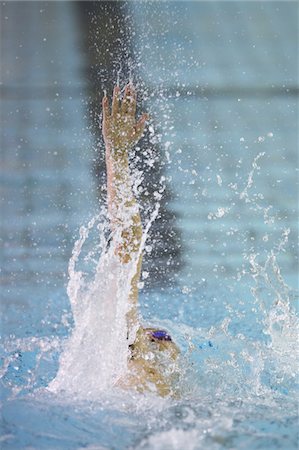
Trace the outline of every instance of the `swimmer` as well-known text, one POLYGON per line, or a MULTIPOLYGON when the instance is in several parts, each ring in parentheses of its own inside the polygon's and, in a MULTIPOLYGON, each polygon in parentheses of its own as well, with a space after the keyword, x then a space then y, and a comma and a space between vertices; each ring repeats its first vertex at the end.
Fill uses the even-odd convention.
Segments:
POLYGON ((112 233, 118 236, 116 244, 116 254, 122 264, 127 264, 131 261, 136 260, 136 271, 131 281, 131 288, 129 296, 129 311, 127 315, 128 347, 128 373, 125 379, 119 380, 118 385, 124 388, 135 388, 138 392, 149 391, 156 391, 160 396, 174 395, 173 382, 176 375, 176 361, 180 352, 167 331, 143 326, 141 325, 138 313, 138 283, 140 278, 142 262, 141 246, 142 242, 142 227, 138 204, 133 193, 129 165, 129 152, 137 143, 143 135, 146 123, 149 118, 148 114, 143 114, 136 122, 136 90, 131 82, 125 88, 122 98, 120 87, 116 86, 113 91, 112 103, 110 107, 108 98, 105 92, 102 102, 103 114, 102 132, 105 144, 106 155, 108 212, 112 233), (133 340, 128 340, 133 335, 133 340))

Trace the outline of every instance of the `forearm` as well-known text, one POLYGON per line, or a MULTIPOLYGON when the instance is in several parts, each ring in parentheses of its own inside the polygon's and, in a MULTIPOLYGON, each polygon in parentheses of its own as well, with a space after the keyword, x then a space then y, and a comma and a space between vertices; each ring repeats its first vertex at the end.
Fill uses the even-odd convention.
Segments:
POLYGON ((107 178, 107 190, 108 210, 112 222, 121 222, 128 217, 128 207, 132 205, 136 205, 136 200, 134 197, 132 189, 132 182, 129 167, 127 152, 123 152, 112 150, 110 146, 106 146, 106 156, 107 178))
POLYGON ((131 176, 129 169, 128 156, 126 151, 116 151, 106 146, 107 184, 107 190, 108 210, 112 231, 117 230, 121 233, 119 242, 117 243, 118 253, 123 262, 128 262, 132 257, 134 253, 138 252, 140 246, 142 235, 142 229, 138 205, 133 193, 131 176))

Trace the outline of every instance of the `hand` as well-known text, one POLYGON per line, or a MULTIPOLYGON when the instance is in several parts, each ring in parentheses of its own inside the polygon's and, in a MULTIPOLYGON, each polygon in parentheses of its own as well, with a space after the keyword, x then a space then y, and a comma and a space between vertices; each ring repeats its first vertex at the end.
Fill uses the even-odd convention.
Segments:
POLYGON ((141 118, 136 123, 136 92, 132 84, 128 84, 125 89, 123 100, 120 100, 120 88, 116 86, 113 92, 112 106, 110 115, 109 101, 106 95, 102 99, 103 113, 102 132, 104 137, 105 145, 113 151, 126 151, 134 146, 139 141, 143 134, 146 120, 149 118, 148 114, 142 114, 141 118))

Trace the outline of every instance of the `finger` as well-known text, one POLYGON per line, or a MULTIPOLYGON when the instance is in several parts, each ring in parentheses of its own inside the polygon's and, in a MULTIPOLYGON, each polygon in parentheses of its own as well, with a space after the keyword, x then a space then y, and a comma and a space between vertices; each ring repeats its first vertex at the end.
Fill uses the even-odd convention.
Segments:
POLYGON ((120 90, 119 86, 115 86, 113 93, 112 106, 112 115, 115 116, 119 113, 119 98, 120 90))
POLYGON ((142 136, 144 132, 146 122, 149 118, 149 115, 145 113, 144 113, 138 121, 135 127, 135 135, 137 140, 139 140, 142 136))
POLYGON ((105 94, 102 100, 103 117, 103 121, 107 120, 109 117, 109 104, 108 99, 106 95, 105 94))
POLYGON ((130 96, 130 100, 128 103, 128 105, 127 114, 135 118, 136 113, 137 95, 133 85, 131 85, 130 96))
POLYGON ((125 88, 124 95, 121 107, 121 112, 124 114, 126 114, 130 105, 131 99, 131 86, 129 83, 125 88))

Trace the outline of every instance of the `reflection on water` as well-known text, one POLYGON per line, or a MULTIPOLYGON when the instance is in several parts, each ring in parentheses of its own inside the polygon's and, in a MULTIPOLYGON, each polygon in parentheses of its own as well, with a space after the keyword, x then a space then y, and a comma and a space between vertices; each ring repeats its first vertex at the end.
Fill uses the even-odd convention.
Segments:
MULTIPOLYGON (((118 11, 119 20, 131 24, 131 60, 142 95, 154 119, 148 137, 152 150, 146 161, 159 150, 163 154, 158 178, 173 191, 171 198, 164 197, 167 208, 174 211, 182 242, 181 255, 186 264, 176 277, 177 283, 141 291, 142 313, 147 320, 170 331, 187 359, 184 368, 185 384, 181 400, 172 401, 114 391, 101 394, 95 389, 88 393, 95 401, 79 401, 40 390, 54 378, 73 323, 69 301, 66 295, 67 266, 79 226, 97 211, 96 190, 90 164, 94 157, 93 145, 99 138, 89 134, 86 116, 86 69, 89 65, 82 35, 87 36, 78 10, 85 6, 71 2, 11 3, 1 6, 1 60, 2 66, 1 93, 3 214, 1 218, 3 299, 1 379, 4 399, 2 445, 6 449, 29 448, 101 448, 170 449, 279 448, 295 449, 297 444, 296 396, 296 370, 297 321, 294 311, 295 288, 297 283, 295 174, 297 135, 296 125, 296 70, 293 59, 295 4, 241 4, 209 2, 141 3, 107 6, 107 11, 118 11), (269 95, 272 83, 277 87, 275 96, 269 95), (291 90, 282 96, 284 85, 291 90), (269 35, 275 38, 275 52, 269 35), (252 98, 251 92, 263 94, 252 98)), ((102 383, 97 359, 86 349, 78 355, 91 369, 84 381, 86 389, 102 383)), ((88 336, 100 336, 97 319, 87 323, 88 336)), ((103 83, 105 78, 97 60, 93 64, 103 83)), ((155 229, 147 245, 154 246, 155 229)), ((95 239, 91 234, 87 246, 93 247, 95 239)), ((84 375, 67 373, 70 380, 84 375)), ((105 2, 87 8, 104 8, 105 2)), ((97 340, 92 343, 93 352, 97 351, 97 340)))
POLYGON ((2 273, 4 314, 2 331, 23 333, 23 327, 31 329, 32 319, 40 329, 44 321, 51 321, 54 309, 68 305, 64 292, 66 267, 75 233, 83 217, 90 215, 94 202, 89 192, 92 184, 89 168, 91 153, 90 139, 84 125, 82 101, 85 85, 81 77, 82 61, 76 47, 76 29, 75 14, 70 15, 71 8, 63 3, 58 7, 53 4, 46 8, 39 2, 21 7, 15 2, 3 8, 1 32, 3 37, 1 54, 2 74, 1 85, 2 161, 1 172, 3 201, 1 219, 1 232, 4 245, 2 256, 3 268, 2 273), (25 309, 31 320, 24 324, 21 318, 25 309), (12 319, 15 323, 12 329, 12 319))

